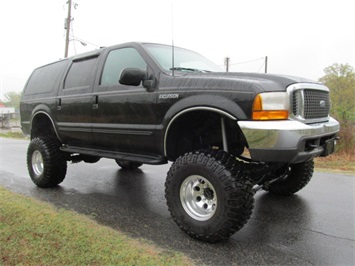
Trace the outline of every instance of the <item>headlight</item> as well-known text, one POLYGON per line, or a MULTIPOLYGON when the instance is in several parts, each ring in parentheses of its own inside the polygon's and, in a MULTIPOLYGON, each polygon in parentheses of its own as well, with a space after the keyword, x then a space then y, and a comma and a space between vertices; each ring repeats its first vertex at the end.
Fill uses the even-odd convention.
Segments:
POLYGON ((252 120, 283 120, 288 119, 289 115, 289 104, 290 106, 288 94, 285 92, 271 92, 269 93, 261 93, 257 95, 254 100, 252 114, 252 120))

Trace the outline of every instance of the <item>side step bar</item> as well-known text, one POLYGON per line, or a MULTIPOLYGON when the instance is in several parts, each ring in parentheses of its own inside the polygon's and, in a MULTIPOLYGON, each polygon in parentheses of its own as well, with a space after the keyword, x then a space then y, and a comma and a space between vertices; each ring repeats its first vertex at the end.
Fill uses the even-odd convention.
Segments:
POLYGON ((145 154, 135 154, 122 152, 112 151, 108 151, 95 149, 85 148, 73 146, 62 146, 60 149, 64 152, 84 154, 93 156, 107 158, 124 160, 138 162, 146 164, 150 164, 154 165, 165 164, 168 162, 166 158, 165 157, 145 154))

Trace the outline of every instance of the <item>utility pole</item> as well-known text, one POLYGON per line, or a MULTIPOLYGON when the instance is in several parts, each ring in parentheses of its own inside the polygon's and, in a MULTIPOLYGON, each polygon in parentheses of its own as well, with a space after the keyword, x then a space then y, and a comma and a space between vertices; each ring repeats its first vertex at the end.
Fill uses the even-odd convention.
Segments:
POLYGON ((265 56, 265 73, 267 73, 268 61, 268 56, 265 56))
POLYGON ((68 0, 67 5, 68 3, 68 15, 66 19, 65 20, 65 27, 64 27, 66 31, 65 51, 64 58, 66 58, 68 57, 69 43, 70 23, 71 25, 71 14, 72 0, 68 0))
POLYGON ((230 58, 228 57, 226 57, 225 60, 226 72, 229 72, 229 66, 230 58))

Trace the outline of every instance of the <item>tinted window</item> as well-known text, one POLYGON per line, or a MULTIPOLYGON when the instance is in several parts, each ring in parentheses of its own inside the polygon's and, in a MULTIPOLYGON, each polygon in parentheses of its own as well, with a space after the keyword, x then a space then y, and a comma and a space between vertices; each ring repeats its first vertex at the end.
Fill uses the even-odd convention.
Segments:
POLYGON ((85 60, 73 62, 67 75, 64 88, 71 88, 78 87, 89 86, 93 76, 94 76, 95 72, 94 72, 97 61, 97 58, 91 58, 85 60))
POLYGON ((139 53, 133 48, 121 48, 123 49, 112 50, 109 54, 105 63, 104 69, 102 75, 100 85, 115 85, 119 84, 119 78, 121 73, 123 69, 128 68, 138 68, 144 70, 146 70, 147 65, 139 53))
POLYGON ((27 95, 35 94, 40 93, 47 93, 52 91, 58 87, 68 62, 67 60, 63 60, 52 64, 41 67, 35 70, 32 74, 26 86, 25 93, 27 95))

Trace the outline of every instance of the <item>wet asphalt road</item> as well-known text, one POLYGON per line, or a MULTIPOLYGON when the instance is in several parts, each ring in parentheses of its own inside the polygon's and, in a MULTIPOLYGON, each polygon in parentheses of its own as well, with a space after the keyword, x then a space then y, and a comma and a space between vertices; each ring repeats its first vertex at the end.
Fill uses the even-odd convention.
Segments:
POLYGON ((97 164, 69 164, 66 179, 59 187, 52 189, 41 189, 36 187, 28 177, 25 159, 28 141, 6 139, 0 138, 0 185, 9 189, 53 204, 58 207, 70 209, 83 214, 89 215, 101 223, 121 231, 131 236, 146 239, 163 248, 181 251, 199 263, 210 265, 355 265, 355 259, 355 198, 355 176, 340 174, 316 172, 312 180, 308 186, 292 197, 281 197, 262 192, 257 193, 254 213, 246 226, 226 242, 215 244, 208 244, 191 239, 178 228, 170 217, 164 198, 164 184, 169 165, 157 166, 144 166, 139 170, 129 172, 121 170, 113 160, 101 159, 97 164))

